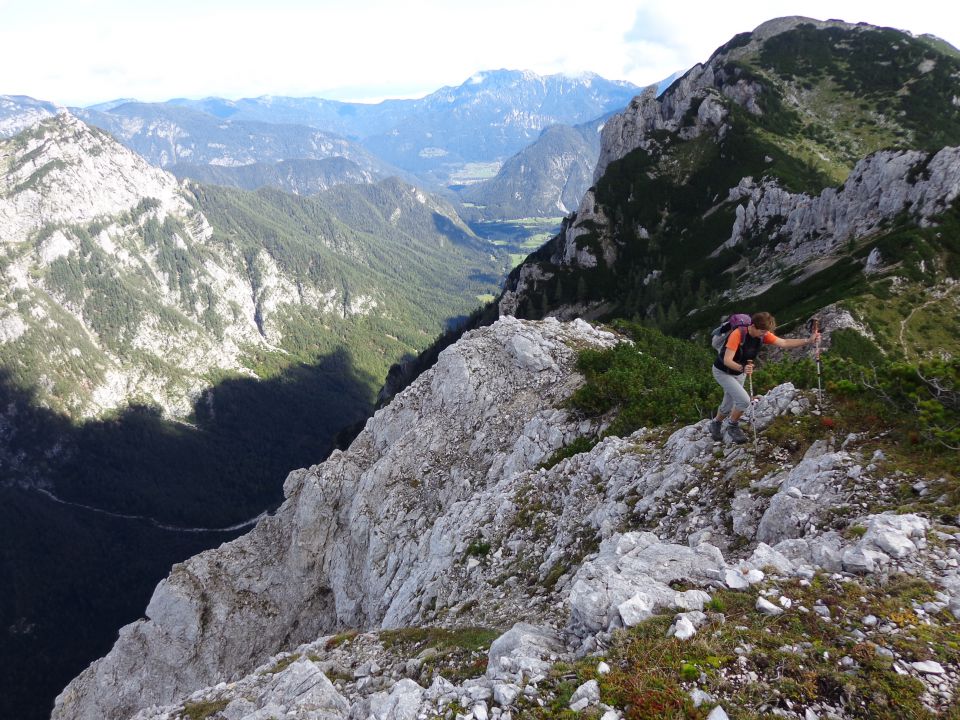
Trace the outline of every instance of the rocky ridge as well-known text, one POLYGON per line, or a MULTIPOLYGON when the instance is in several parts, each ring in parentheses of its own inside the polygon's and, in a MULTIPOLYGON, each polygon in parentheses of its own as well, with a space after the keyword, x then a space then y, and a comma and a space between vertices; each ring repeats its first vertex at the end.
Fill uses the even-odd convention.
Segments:
POLYGON ((689 140, 722 127, 729 114, 720 98, 731 100, 755 115, 762 114, 757 98, 764 92, 762 86, 754 80, 736 77, 725 68, 729 62, 755 52, 765 40, 803 25, 811 25, 819 29, 832 28, 856 30, 859 26, 839 21, 821 21, 805 17, 782 17, 763 23, 750 34, 749 41, 736 47, 718 49, 706 63, 696 65, 675 82, 661 96, 653 86, 633 99, 626 109, 606 123, 603 129, 600 154, 594 174, 594 183, 602 176, 610 163, 624 157, 637 148, 650 150, 656 146, 655 131, 678 133, 682 139, 689 140), (696 99, 700 101, 694 118, 686 117, 696 99))
MULTIPOLYGON (((210 233, 201 215, 194 218, 193 209, 181 195, 178 182, 169 175, 152 166, 139 156, 129 152, 111 152, 118 149, 104 133, 90 128, 65 111, 48 124, 39 125, 34 132, 20 136, 21 142, 5 143, 0 158, 0 192, 4 200, 0 208, 0 238, 5 243, 21 243, 46 224, 53 225, 87 223, 99 217, 118 214, 118 209, 132 209, 146 196, 159 202, 157 217, 162 218, 169 214, 180 216, 198 226, 197 239, 206 239, 210 233)), ((49 263, 60 254, 53 247, 57 242, 51 242, 41 252, 44 261, 49 263)))
MULTIPOLYGON (((792 602, 826 574, 836 584, 878 582, 904 572, 939 586, 937 598, 909 609, 910 617, 934 626, 960 616, 959 531, 916 515, 876 514, 870 508, 892 501, 903 481, 900 471, 885 470, 882 453, 864 456, 862 436, 817 442, 799 457, 765 440, 762 454, 712 443, 703 422, 669 433, 643 429, 626 438, 608 437, 590 450, 548 467, 542 461, 572 438, 597 430, 558 408, 579 382, 571 370, 575 347, 611 345, 617 338, 584 323, 524 322, 508 318, 469 334, 441 354, 437 364, 374 416, 349 450, 286 479, 286 503, 247 536, 178 566, 158 588, 143 620, 123 629, 114 650, 75 680, 58 699, 54 718, 130 717, 171 720, 196 707, 232 720, 293 713, 304 718, 411 719, 435 714, 482 720, 557 701, 554 668, 585 661, 602 677, 616 653, 617 629, 672 616, 670 635, 681 641, 718 627, 717 598, 734 591, 755 598, 757 618, 812 611, 792 602), (451 629, 480 626, 506 630, 489 649, 467 651, 456 684, 440 676, 436 649, 404 641, 401 629, 425 626, 451 629)), ((890 640, 901 630, 889 620, 835 618, 848 641, 890 654, 899 672, 925 683, 924 703, 935 711, 953 701, 958 677, 957 665, 909 655, 890 640)), ((790 384, 766 394, 751 411, 757 429, 817 412, 790 384)), ((625 709, 602 705, 596 680, 583 682, 566 702, 574 711, 594 707, 616 719, 625 709)), ((806 708, 827 717, 847 717, 842 703, 828 698, 806 708)), ((738 666, 723 677, 760 676, 747 647, 738 666)), ((718 701, 692 680, 687 686, 697 703, 718 701)), ((831 616, 829 605, 811 600, 814 620, 831 616)), ((852 671, 859 661, 844 657, 840 666, 852 671)), ((810 717, 797 708, 784 717, 810 717)))
MULTIPOLYGON (((936 153, 913 151, 884 151, 870 156, 856 165, 844 185, 839 188, 829 188, 817 197, 786 192, 774 182, 766 181, 757 186, 751 178, 745 178, 738 187, 730 190, 729 199, 734 202, 747 201, 736 208, 736 219, 729 238, 714 254, 759 236, 765 236, 773 247, 762 255, 764 262, 781 263, 783 273, 828 255, 849 240, 870 236, 902 213, 910 214, 920 227, 929 227, 934 218, 949 210, 960 193, 960 148, 947 147, 936 153)), ((868 258, 869 270, 875 272, 884 265, 884 259, 878 251, 868 258)), ((747 284, 740 292, 755 295, 760 286, 747 284)), ((771 279, 768 272, 765 283, 771 279)))

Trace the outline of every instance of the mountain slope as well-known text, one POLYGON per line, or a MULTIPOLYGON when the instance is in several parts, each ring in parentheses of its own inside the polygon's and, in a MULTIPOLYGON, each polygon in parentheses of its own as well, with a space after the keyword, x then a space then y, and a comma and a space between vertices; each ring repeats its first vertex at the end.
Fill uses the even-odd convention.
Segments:
POLYGON ((600 131, 602 120, 574 127, 559 125, 547 128, 534 143, 506 161, 493 179, 466 186, 459 192, 464 201, 478 206, 482 215, 491 219, 537 217, 556 217, 567 214, 576 207, 592 181, 593 171, 600 148, 600 131))
POLYGON ((120 406, 135 397, 149 398, 174 415, 184 415, 214 369, 250 372, 253 357, 288 352, 301 359, 336 348, 349 327, 369 370, 380 375, 387 357, 414 349, 440 328, 444 318, 469 308, 469 300, 449 301, 464 290, 469 298, 485 290, 501 269, 487 248, 462 225, 451 208, 396 180, 366 193, 364 213, 348 213, 341 199, 299 199, 273 190, 258 194, 196 186, 186 193, 174 179, 70 116, 62 115, 2 145, 3 197, 0 201, 5 275, 4 341, 0 358, 19 386, 39 389, 41 401, 78 416, 120 406), (421 291, 415 283, 430 280, 421 291))
POLYGON ((259 162, 230 167, 221 165, 180 163, 166 168, 181 180, 189 178, 202 183, 230 186, 248 190, 270 187, 299 195, 310 195, 319 193, 339 184, 357 184, 374 182, 376 178, 371 172, 363 170, 358 164, 343 157, 332 157, 319 160, 302 159, 298 160, 284 160, 274 163, 259 162))
MULTIPOLYGON (((847 309, 882 306, 892 295, 910 296, 915 306, 944 293, 957 273, 957 246, 951 229, 956 224, 957 151, 942 146, 960 144, 960 108, 952 101, 960 90, 960 60, 930 43, 893 30, 794 17, 768 22, 752 33, 738 36, 680 79, 658 99, 646 92, 605 126, 595 185, 558 236, 510 276, 500 311, 538 317, 544 312, 635 316, 685 335, 711 326, 719 315, 746 304, 770 310, 788 322, 843 299, 847 309)), ((927 353, 954 347, 949 330, 921 348, 927 353)), ((859 316, 878 333, 894 318, 859 316)), ((881 342, 885 352, 903 352, 895 343, 881 342)), ((951 308, 952 294, 947 293, 941 308, 951 308)))

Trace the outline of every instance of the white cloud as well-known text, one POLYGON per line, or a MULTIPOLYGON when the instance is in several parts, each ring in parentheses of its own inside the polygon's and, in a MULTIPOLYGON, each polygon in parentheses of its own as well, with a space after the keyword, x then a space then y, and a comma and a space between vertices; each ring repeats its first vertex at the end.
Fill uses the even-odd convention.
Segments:
POLYGON ((457 85, 481 71, 500 68, 529 69, 542 74, 591 72, 644 85, 707 59, 713 50, 736 34, 777 16, 799 14, 820 18, 837 17, 938 34, 954 44, 960 44, 960 11, 951 3, 835 2, 771 0, 739 3, 607 0, 492 0, 454 3, 447 0, 325 0, 317 3, 304 0, 171 0, 155 5, 107 0, 40 0, 30 3, 0 1, 0 67, 5 67, 0 94, 25 94, 69 104, 86 104, 123 96, 156 101, 176 96, 308 95, 339 88, 349 97, 423 94, 444 85, 457 85))

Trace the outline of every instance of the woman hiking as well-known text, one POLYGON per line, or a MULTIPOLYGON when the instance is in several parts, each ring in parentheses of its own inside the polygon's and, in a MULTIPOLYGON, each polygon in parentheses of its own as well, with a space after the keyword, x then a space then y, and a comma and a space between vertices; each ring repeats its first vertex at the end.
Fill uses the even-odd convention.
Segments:
POLYGON ((751 399, 743 386, 746 379, 753 371, 753 362, 763 345, 771 344, 781 348, 790 349, 814 343, 821 335, 817 329, 806 339, 783 339, 773 334, 776 324, 773 316, 766 312, 752 314, 750 325, 733 329, 722 346, 712 367, 713 375, 725 392, 716 416, 709 424, 709 432, 715 441, 721 441, 725 435, 733 443, 745 443, 748 439, 739 426, 739 420, 750 405, 751 399))

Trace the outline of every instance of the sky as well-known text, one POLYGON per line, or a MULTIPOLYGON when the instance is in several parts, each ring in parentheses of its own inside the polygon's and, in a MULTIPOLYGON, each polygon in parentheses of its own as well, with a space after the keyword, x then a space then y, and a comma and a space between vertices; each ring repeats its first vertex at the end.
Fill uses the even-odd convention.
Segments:
POLYGON ((950 0, 879 1, 811 0, 720 1, 670 0, 325 0, 0 0, 0 95, 23 95, 77 107, 124 97, 147 101, 215 96, 233 99, 269 95, 310 96, 370 102, 390 97, 420 97, 446 85, 459 85, 479 71, 503 68, 535 71, 539 74, 595 72, 606 78, 648 85, 706 60, 717 46, 773 17, 792 15, 870 23, 937 35, 960 48, 960 4, 950 0))

